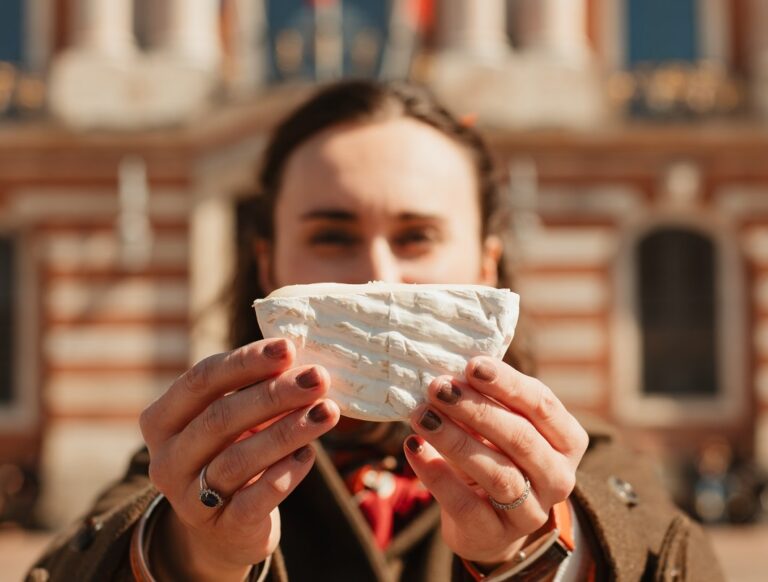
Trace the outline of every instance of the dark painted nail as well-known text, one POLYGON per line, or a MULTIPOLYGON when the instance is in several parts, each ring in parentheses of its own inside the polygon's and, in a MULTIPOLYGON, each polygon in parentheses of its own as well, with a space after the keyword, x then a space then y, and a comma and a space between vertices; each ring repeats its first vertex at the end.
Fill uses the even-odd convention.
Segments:
POLYGON ((452 382, 445 380, 440 382, 436 394, 437 399, 447 404, 455 404, 461 396, 461 392, 459 388, 455 386, 452 382))
POLYGON ((476 365, 473 374, 474 377, 480 380, 488 382, 493 381, 496 377, 496 372, 495 368, 491 365, 486 363, 480 363, 476 365))
POLYGON ((288 346, 287 342, 283 339, 274 342, 269 344, 264 348, 263 353, 268 357, 274 359, 281 359, 287 354, 288 350, 288 346))
POLYGON ((313 367, 303 372, 296 377, 296 384, 300 387, 304 389, 309 389, 314 387, 319 384, 321 379, 320 374, 317 369, 313 367))
POLYGON ((325 403, 321 402, 310 409, 307 415, 310 421, 314 423, 319 424, 329 419, 331 415, 325 403))
POLYGON ((441 418, 437 414, 431 410, 427 409, 420 418, 419 423, 422 427, 429 431, 433 431, 437 429, 441 426, 442 422, 441 418))
POLYGON ((407 447, 412 453, 417 454, 421 453, 423 449, 423 440, 420 436, 412 435, 406 439, 405 443, 407 447))
POLYGON ((294 459, 302 463, 307 461, 311 458, 312 454, 312 450, 309 445, 305 445, 299 449, 294 452, 293 455, 294 459))

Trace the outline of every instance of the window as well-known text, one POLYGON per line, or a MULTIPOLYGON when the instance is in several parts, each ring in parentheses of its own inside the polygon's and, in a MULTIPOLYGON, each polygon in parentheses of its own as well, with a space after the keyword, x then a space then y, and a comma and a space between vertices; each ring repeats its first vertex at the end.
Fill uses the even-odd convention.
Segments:
POLYGON ((627 64, 631 68, 640 63, 652 63, 657 64, 669 61, 681 61, 694 62, 698 60, 699 33, 698 0, 628 0, 626 12, 626 29, 628 33, 627 64))
POLYGON ((740 247, 730 224, 717 214, 674 211, 651 216, 627 227, 616 261, 616 297, 613 321, 612 370, 616 393, 611 405, 620 421, 637 426, 676 427, 742 422, 748 413, 750 390, 744 358, 748 340, 744 290, 746 271, 740 247))
POLYGON ((8 61, 18 65, 23 61, 23 42, 24 28, 23 24, 24 0, 2 0, 0 3, 0 61, 8 61))
POLYGON ((12 240, 6 237, 0 237, 0 406, 6 406, 12 403, 14 391, 13 387, 15 382, 15 353, 14 346, 15 324, 14 320, 15 286, 15 246, 12 240))
POLYGON ((636 263, 638 271, 636 282, 641 334, 642 372, 641 391, 649 396, 692 397, 716 397, 719 391, 718 380, 715 245, 708 237, 690 229, 680 228, 660 228, 649 233, 638 242, 636 263))

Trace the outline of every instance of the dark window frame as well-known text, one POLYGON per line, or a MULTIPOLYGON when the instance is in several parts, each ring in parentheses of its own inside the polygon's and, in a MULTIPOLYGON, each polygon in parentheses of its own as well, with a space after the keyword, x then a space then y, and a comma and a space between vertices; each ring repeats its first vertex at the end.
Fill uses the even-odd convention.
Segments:
POLYGON ((641 393, 646 396, 666 396, 676 398, 716 398, 721 394, 720 377, 721 357, 718 344, 718 261, 716 240, 694 228, 668 225, 652 229, 637 241, 635 249, 635 281, 641 342, 641 393))
POLYGON ((16 388, 18 376, 17 364, 18 360, 18 323, 17 319, 18 259, 18 241, 11 235, 0 234, 0 407, 12 407, 16 404, 17 396, 16 388))

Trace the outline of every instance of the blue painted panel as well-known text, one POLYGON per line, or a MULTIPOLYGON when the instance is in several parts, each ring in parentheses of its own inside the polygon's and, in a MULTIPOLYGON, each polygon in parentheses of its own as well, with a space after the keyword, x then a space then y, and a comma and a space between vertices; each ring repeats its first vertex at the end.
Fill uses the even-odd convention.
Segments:
POLYGON ((698 22, 698 0, 627 0, 626 25, 628 41, 627 64, 630 68, 634 65, 643 62, 659 63, 672 60, 681 61, 696 61, 699 55, 698 44, 699 37, 698 22))
POLYGON ((24 56, 23 52, 24 40, 24 0, 0 0, 0 61, 9 61, 18 64, 22 63, 24 56))

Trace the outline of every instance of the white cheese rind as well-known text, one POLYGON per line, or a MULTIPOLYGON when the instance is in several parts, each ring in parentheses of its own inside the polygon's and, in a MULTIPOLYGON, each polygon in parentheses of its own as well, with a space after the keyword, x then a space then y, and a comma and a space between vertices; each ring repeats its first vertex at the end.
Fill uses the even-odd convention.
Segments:
POLYGON ((297 349, 297 365, 320 364, 327 368, 332 379, 329 397, 337 401, 343 415, 366 420, 385 421, 404 419, 424 400, 428 384, 438 375, 447 374, 462 378, 468 360, 479 355, 501 358, 512 340, 519 313, 519 296, 508 290, 475 285, 423 285, 371 283, 365 285, 316 284, 287 287, 253 303, 264 338, 284 337, 293 341, 297 349))

